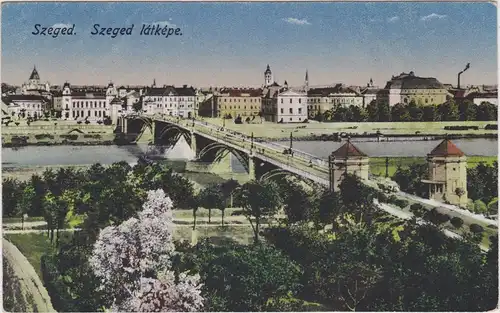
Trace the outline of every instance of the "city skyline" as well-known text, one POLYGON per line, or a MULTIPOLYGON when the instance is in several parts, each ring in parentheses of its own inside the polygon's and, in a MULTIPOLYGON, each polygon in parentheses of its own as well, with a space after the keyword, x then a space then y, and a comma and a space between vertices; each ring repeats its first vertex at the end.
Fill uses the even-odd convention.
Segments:
POLYGON ((19 85, 26 81, 35 64, 42 80, 60 86, 66 81, 76 85, 93 84, 107 84, 110 80, 121 85, 149 85, 155 78, 157 85, 230 86, 262 86, 266 64, 270 65, 276 81, 282 84, 286 79, 291 87, 303 84, 306 68, 309 72, 309 85, 329 85, 337 83, 364 85, 372 78, 375 84, 382 88, 392 75, 414 70, 416 76, 435 77, 442 82, 456 85, 458 72, 470 61, 471 67, 461 78, 461 85, 497 83, 497 61, 496 8, 492 4, 482 3, 197 3, 9 3, 2 6, 2 82, 19 85), (181 29, 184 35, 170 38, 138 36, 142 23, 168 25, 181 29), (75 35, 55 38, 32 35, 35 23, 46 26, 75 24, 75 35), (135 24, 134 35, 114 38, 89 35, 95 23, 105 27, 128 27, 135 24))

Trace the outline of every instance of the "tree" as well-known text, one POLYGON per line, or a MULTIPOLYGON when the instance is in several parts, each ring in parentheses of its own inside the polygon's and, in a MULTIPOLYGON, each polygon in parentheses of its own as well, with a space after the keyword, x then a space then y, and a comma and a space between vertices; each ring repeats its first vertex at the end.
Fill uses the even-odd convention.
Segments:
POLYGON ((18 208, 17 213, 21 216, 22 224, 22 229, 24 229, 24 218, 25 216, 31 209, 32 204, 34 199, 36 195, 33 186, 29 185, 27 185, 24 189, 22 193, 20 201, 18 204, 18 208))
POLYGON ((441 121, 457 121, 459 117, 458 111, 458 107, 454 100, 449 100, 444 103, 439 105, 438 106, 438 112, 441 121))
POLYGON ((379 102, 378 104, 377 102, 378 121, 381 122, 389 122, 391 117, 391 111, 389 105, 389 103, 385 102, 379 102))
POLYGON ((143 106, 142 101, 139 101, 135 103, 132 106, 133 110, 136 112, 140 112, 142 110, 143 106))
POLYGON ((281 195, 283 200, 284 210, 287 217, 289 223, 293 223, 301 221, 306 220, 310 217, 311 212, 312 204, 307 193, 304 188, 296 183, 289 181, 285 181, 288 183, 286 187, 283 191, 281 195))
POLYGON ((138 218, 131 218, 117 226, 108 226, 102 230, 96 243, 89 261, 94 274, 101 279, 100 289, 105 290, 110 294, 113 300, 113 310, 140 312, 167 311, 199 311, 203 305, 198 275, 189 275, 186 271, 176 276, 171 269, 171 259, 174 253, 172 202, 161 189, 148 192, 147 200, 143 206, 143 210, 138 213, 138 218))
POLYGON ((244 184, 238 191, 238 199, 243 207, 243 214, 246 216, 250 223, 254 234, 254 241, 258 243, 259 237, 259 229, 262 218, 267 218, 271 217, 275 214, 282 203, 282 200, 278 192, 278 188, 274 182, 264 181, 257 181, 253 180, 244 184))
POLYGON ((482 233, 484 231, 483 227, 477 224, 471 224, 469 228, 471 232, 475 234, 480 233, 482 233))
POLYGON ((436 106, 434 105, 426 105, 428 106, 424 106, 422 110, 422 120, 426 122, 433 122, 437 120, 436 110, 436 106))
POLYGON ((419 121, 418 122, 422 121, 423 113, 423 108, 421 105, 417 105, 413 99, 409 104, 407 109, 409 114, 410 120, 415 122, 419 121))
POLYGON ((17 179, 7 178, 2 181, 2 215, 5 219, 5 217, 13 217, 18 215, 18 200, 22 197, 22 193, 23 189, 20 183, 17 179))
POLYGON ((457 217, 452 217, 454 218, 451 218, 450 222, 456 229, 460 229, 464 223, 464 222, 461 218, 457 217))
POLYGON ((221 191, 218 185, 210 185, 200 191, 199 198, 199 204, 203 207, 209 210, 209 224, 211 221, 211 209, 218 209, 222 211, 222 225, 224 225, 224 220, 225 200, 221 191))
POLYGON ((486 214, 488 211, 486 204, 483 201, 479 200, 475 200, 474 203, 474 212, 480 214, 486 214))
POLYGON ((233 196, 236 189, 240 187, 240 185, 237 180, 231 179, 230 179, 220 184, 220 189, 227 203, 228 198, 230 200, 230 204, 229 202, 230 207, 233 207, 233 196))
POLYGON ((391 121, 398 122, 404 122, 409 121, 411 120, 410 115, 408 111, 408 109, 405 105, 401 103, 398 103, 392 107, 391 110, 391 121))
POLYGON ((377 102, 376 100, 372 100, 367 106, 366 109, 368 120, 369 121, 374 122, 378 122, 379 120, 379 114, 377 102))
POLYGON ((487 102, 483 102, 478 106, 477 111, 477 120, 480 121, 496 121, 497 119, 497 106, 491 103, 487 102))
MULTIPOLYGON (((272 247, 262 243, 255 245, 241 245, 234 243, 227 243, 222 246, 214 246, 207 240, 190 249, 184 258, 188 261, 181 262, 180 266, 186 266, 199 272, 203 283, 203 295, 206 300, 206 309, 213 312, 228 311, 235 312, 248 311, 257 312, 270 310, 272 303, 289 296, 296 296, 301 288, 300 280, 302 272, 299 266, 278 250, 272 247)), ((186 269, 180 267, 181 271, 186 269)))
POLYGON ((475 121, 477 117, 476 118, 477 112, 477 105, 472 102, 472 101, 468 100, 464 100, 464 101, 460 103, 458 107, 459 115, 459 120, 462 121, 475 121))

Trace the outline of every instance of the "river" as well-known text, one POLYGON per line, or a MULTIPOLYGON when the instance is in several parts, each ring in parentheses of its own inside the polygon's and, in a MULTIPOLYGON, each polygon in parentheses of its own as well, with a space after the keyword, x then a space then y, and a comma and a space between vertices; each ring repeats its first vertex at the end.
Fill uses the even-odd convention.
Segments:
MULTIPOLYGON (((127 146, 29 146, 18 148, 2 148, 2 168, 18 168, 38 166, 71 165, 84 165, 96 163, 107 164, 120 161, 125 161, 129 163, 135 163, 139 157, 148 154, 163 154, 165 147, 157 147, 153 152, 151 147, 146 144, 127 146)), ((396 141, 390 142, 357 142, 353 140, 354 144, 362 151, 368 155, 374 157, 392 156, 397 157, 425 156, 441 141, 412 141, 400 142, 396 141)), ((457 139, 452 141, 467 155, 492 156, 498 155, 498 139, 457 139)), ((292 143, 294 148, 325 159, 330 153, 341 146, 341 142, 321 141, 297 141, 292 143)), ((237 160, 233 157, 233 168, 234 172, 240 172, 242 168, 237 160)), ((279 142, 283 146, 287 147, 289 143, 279 142)))

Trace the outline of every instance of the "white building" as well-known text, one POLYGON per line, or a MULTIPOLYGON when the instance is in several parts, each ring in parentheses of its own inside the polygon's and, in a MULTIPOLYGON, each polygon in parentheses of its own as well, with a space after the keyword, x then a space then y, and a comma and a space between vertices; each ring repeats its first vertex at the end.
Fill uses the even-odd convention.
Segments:
POLYGON ((21 87, 21 93, 24 95, 42 95, 50 98, 50 85, 48 82, 44 83, 41 82, 40 77, 36 69, 36 67, 34 67, 32 72, 29 78, 28 82, 24 83, 21 87))
POLYGON ((107 118, 111 118, 112 122, 116 124, 117 115, 122 109, 123 102, 119 99, 117 90, 113 83, 109 84, 105 92, 99 91, 73 91, 69 83, 65 83, 61 94, 54 98, 54 103, 62 108, 62 119, 81 121, 85 120, 94 121, 103 121, 107 118))
POLYGON ((490 103, 498 106, 498 93, 494 92, 474 92, 472 93, 471 93, 466 96, 467 98, 472 100, 474 104, 479 105, 484 102, 488 102, 490 103))
POLYGON ((286 90, 277 94, 276 115, 276 119, 273 121, 280 123, 297 123, 303 122, 308 119, 307 110, 307 93, 303 91, 286 90))
POLYGON ((39 95, 11 95, 2 98, 2 100, 7 106, 7 113, 11 116, 19 117, 22 118, 35 117, 39 118, 43 117, 44 113, 50 110, 50 103, 49 99, 39 95))
POLYGON ((144 93, 143 100, 143 112, 149 115, 160 114, 158 113, 186 118, 190 118, 196 116, 196 93, 193 87, 188 87, 185 84, 183 87, 165 86, 161 88, 147 88, 144 93))

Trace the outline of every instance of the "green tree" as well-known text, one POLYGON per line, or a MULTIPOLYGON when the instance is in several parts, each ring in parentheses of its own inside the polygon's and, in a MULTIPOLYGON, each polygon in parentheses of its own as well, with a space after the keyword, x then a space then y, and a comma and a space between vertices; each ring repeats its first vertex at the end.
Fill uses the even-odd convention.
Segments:
POLYGON ((441 121, 457 121, 459 117, 458 107, 454 100, 449 100, 444 103, 439 105, 438 106, 438 112, 441 121))
POLYGON ((409 104, 407 108, 409 115, 411 121, 418 122, 422 121, 423 115, 423 108, 421 105, 417 105, 413 99, 409 104))
POLYGON ((464 100, 464 101, 460 103, 458 107, 459 115, 459 120, 462 121, 475 121, 477 117, 477 105, 472 102, 472 101, 468 100, 464 100))
POLYGON ((432 122, 438 120, 438 117, 436 113, 436 106, 432 105, 427 105, 422 108, 422 120, 428 122, 432 122))
POLYGON ((379 110, 378 105, 376 100, 372 100, 366 107, 366 109, 368 121, 374 122, 378 122, 379 120, 379 110))
POLYGON ((245 246, 227 242, 224 246, 217 247, 205 241, 192 248, 184 257, 184 261, 179 264, 179 272, 192 269, 200 273, 203 284, 203 290, 202 295, 207 299, 206 307, 207 311, 251 311, 256 312, 269 310, 271 305, 281 299, 297 295, 301 287, 300 281, 301 273, 300 267, 274 248, 263 244, 245 246))
POLYGON ((482 121, 496 121, 497 119, 497 106, 491 103, 487 102, 483 102, 478 106, 477 111, 477 120, 482 121))
POLYGON ((278 188, 274 182, 266 181, 257 181, 253 180, 244 184, 238 191, 238 199, 243 207, 243 214, 246 216, 250 223, 254 233, 254 241, 258 243, 259 237, 259 229, 262 218, 269 218, 275 215, 282 203, 282 200, 279 193, 278 188))
POLYGON ((21 218, 22 222, 22 229, 24 229, 24 218, 27 213, 30 212, 33 201, 35 198, 36 194, 34 189, 31 185, 27 185, 24 189, 22 193, 21 198, 18 204, 18 208, 17 211, 21 218))
POLYGON ((405 105, 401 103, 398 103, 392 107, 391 110, 391 121, 398 122, 406 122, 411 120, 411 118, 408 109, 405 105))
POLYGON ((203 207, 209 210, 209 224, 211 221, 211 209, 218 209, 222 211, 222 227, 224 224, 224 220, 225 200, 223 195, 218 185, 213 184, 201 190, 199 196, 199 204, 203 207))
POLYGON ((380 102, 377 104, 378 120, 380 122, 389 122, 391 117, 391 111, 388 103, 386 102, 380 102))
POLYGON ((2 187, 2 215, 5 219, 5 217, 13 217, 19 214, 17 210, 19 200, 22 196, 22 192, 24 188, 22 188, 20 183, 17 179, 7 178, 3 180, 2 187))

